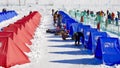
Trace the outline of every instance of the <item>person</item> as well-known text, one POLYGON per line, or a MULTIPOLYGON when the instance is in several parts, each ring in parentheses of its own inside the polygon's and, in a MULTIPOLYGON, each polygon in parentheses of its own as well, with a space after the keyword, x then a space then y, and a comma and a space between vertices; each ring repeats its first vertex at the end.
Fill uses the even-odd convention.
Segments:
POLYGON ((89 12, 91 11, 87 10, 87 14, 89 17, 89 12))
POLYGON ((62 25, 61 22, 61 15, 59 13, 57 16, 57 28, 58 26, 61 30, 62 25))
POLYGON ((75 45, 79 45, 80 43, 80 39, 82 36, 82 44, 84 44, 84 34, 81 32, 75 32, 74 35, 75 45))
POLYGON ((105 24, 105 31, 107 29, 108 25, 108 19, 106 17, 105 24))
POLYGON ((6 12, 6 8, 4 8, 3 7, 2 12, 6 12))
POLYGON ((100 30, 101 16, 99 15, 101 15, 99 10, 96 14, 97 15, 96 19, 97 23, 97 29, 100 30))
POLYGON ((63 40, 66 40, 67 37, 69 37, 68 32, 64 30, 61 31, 61 36, 63 40))
POLYGON ((83 23, 84 21, 84 16, 81 16, 81 18, 80 22, 83 23))
POLYGON ((114 20, 115 16, 114 12, 112 12, 111 17, 112 22, 114 25, 114 20))
POLYGON ((116 26, 118 26, 118 18, 117 17, 115 18, 116 26))
POLYGON ((31 14, 33 12, 31 11, 28 13, 31 14))
POLYGON ((98 22, 97 24, 97 28, 100 32, 100 22, 98 22))
POLYGON ((107 15, 109 15, 109 10, 107 10, 107 15))
POLYGON ((111 20, 112 18, 110 12, 107 17, 108 17, 108 23, 111 24, 111 20))
POLYGON ((52 17, 54 14, 54 9, 52 9, 52 17))
POLYGON ((54 25, 54 27, 57 22, 58 15, 58 11, 56 11, 53 16, 54 25))
POLYGON ((120 12, 118 10, 117 13, 118 19, 120 19, 120 12))

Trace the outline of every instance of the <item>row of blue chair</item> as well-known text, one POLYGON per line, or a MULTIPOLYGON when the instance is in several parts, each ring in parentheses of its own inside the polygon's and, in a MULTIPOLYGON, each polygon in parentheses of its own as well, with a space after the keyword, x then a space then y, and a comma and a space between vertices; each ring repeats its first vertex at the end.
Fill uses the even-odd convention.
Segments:
MULTIPOLYGON (((63 11, 59 11, 59 12, 62 16, 62 23, 63 21, 66 25, 66 29, 69 30, 69 33, 71 37, 72 37, 75 32, 81 32, 83 33, 85 38, 82 44, 84 45, 84 47, 91 50, 95 57, 96 58, 101 59, 103 62, 104 63, 107 65, 111 66, 116 64, 120 64, 120 57, 119 59, 120 55, 120 43, 118 38, 110 37, 106 32, 102 32, 98 30, 95 28, 93 28, 89 25, 85 25, 81 23, 76 21, 63 11)), ((82 41, 81 39, 80 41, 82 41)))
POLYGON ((13 18, 13 17, 18 15, 14 10, 10 10, 12 11, 0 12, 0 22, 4 21, 5 20, 9 20, 7 19, 13 18))

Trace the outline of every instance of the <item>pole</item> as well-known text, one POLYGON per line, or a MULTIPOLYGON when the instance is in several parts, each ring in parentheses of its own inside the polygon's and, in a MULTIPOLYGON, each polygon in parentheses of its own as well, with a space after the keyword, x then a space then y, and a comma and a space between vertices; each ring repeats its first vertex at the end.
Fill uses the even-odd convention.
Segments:
POLYGON ((20 0, 19 1, 19 7, 21 5, 20 2, 20 0))
POLYGON ((24 5, 26 5, 26 0, 24 0, 24 5))
POLYGON ((8 2, 9 4, 8 0, 6 0, 7 2, 6 1, 6 6, 8 6, 8 2))

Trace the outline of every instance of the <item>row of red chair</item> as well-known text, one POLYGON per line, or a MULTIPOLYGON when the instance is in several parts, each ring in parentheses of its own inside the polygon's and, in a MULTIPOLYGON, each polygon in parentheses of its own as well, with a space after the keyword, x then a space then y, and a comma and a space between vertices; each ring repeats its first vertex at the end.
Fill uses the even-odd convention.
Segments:
POLYGON ((29 40, 33 39, 34 33, 39 24, 41 20, 41 14, 40 16, 39 12, 35 11, 29 14, 29 15, 24 17, 21 19, 17 21, 13 24, 11 24, 8 26, 3 28, 2 32, 0 32, 0 66, 2 66, 6 68, 10 67, 17 64, 22 64, 30 62, 28 58, 24 53, 25 52, 29 52, 31 51, 29 47, 25 44, 31 45, 33 43, 29 40))

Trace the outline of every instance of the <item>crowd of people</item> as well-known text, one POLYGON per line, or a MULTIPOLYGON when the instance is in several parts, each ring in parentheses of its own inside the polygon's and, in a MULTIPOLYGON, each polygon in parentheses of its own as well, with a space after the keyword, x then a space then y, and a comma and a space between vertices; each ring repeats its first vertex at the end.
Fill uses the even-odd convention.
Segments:
MULTIPOLYGON (((80 18, 80 22, 83 23, 83 22, 86 23, 90 22, 89 18, 90 19, 91 18, 95 20, 93 21, 95 21, 97 25, 97 29, 99 29, 100 31, 101 26, 100 28, 100 24, 104 23, 105 25, 104 24, 105 28, 107 28, 109 24, 113 24, 117 26, 118 26, 119 22, 118 24, 118 20, 120 19, 120 13, 118 10, 117 13, 113 12, 111 12, 108 10, 105 12, 101 10, 102 11, 98 11, 95 13, 94 11, 86 10, 81 11, 79 10, 75 10, 74 16, 76 19, 79 15, 80 18)), ((70 15, 72 11, 70 9, 69 13, 70 15)))

